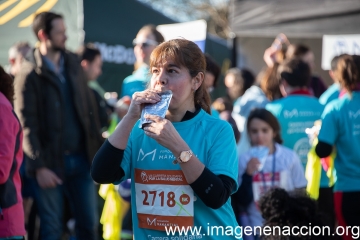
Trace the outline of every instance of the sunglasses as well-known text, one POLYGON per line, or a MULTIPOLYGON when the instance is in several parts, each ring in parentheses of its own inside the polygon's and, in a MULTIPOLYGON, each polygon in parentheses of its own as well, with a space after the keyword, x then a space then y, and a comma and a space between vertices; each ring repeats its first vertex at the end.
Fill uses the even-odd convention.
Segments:
POLYGON ((157 46, 158 44, 159 43, 155 41, 150 39, 145 39, 147 40, 143 42, 137 41, 139 40, 134 39, 132 43, 134 47, 138 45, 139 46, 143 47, 144 48, 151 46, 157 46))

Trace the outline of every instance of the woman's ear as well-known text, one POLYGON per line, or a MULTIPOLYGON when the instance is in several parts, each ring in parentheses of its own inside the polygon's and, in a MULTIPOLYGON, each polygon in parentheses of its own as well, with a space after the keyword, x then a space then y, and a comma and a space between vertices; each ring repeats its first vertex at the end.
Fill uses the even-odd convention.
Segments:
POLYGON ((200 72, 192 79, 192 89, 195 91, 200 87, 204 80, 204 73, 200 72))

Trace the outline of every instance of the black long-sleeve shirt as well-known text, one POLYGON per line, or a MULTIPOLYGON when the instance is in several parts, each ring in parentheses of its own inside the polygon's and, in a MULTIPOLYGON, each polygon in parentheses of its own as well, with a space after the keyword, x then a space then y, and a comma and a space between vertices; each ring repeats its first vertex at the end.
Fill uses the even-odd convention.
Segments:
POLYGON ((331 153, 333 149, 333 145, 332 147, 330 144, 320 141, 319 141, 315 149, 316 154, 321 158, 323 158, 328 157, 331 153))

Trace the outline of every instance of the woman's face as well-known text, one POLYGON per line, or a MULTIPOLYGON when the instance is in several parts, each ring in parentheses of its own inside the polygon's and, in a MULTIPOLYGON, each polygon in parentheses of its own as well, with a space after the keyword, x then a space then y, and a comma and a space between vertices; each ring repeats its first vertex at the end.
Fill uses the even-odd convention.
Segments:
POLYGON ((225 81, 225 86, 228 88, 232 88, 235 84, 235 75, 233 74, 228 74, 225 76, 224 83, 225 81))
POLYGON ((243 82, 238 82, 235 75, 231 73, 230 73, 225 76, 224 82, 227 89, 227 92, 230 98, 234 101, 239 98, 242 94, 243 82))
POLYGON ((168 59, 158 66, 153 67, 150 70, 152 75, 150 84, 150 88, 160 91, 171 90, 173 93, 172 99, 169 107, 169 111, 179 111, 186 110, 190 109, 194 107, 194 93, 200 86, 204 78, 204 74, 200 73, 194 78, 190 75, 189 71, 186 67, 176 64, 173 60, 168 59))
POLYGON ((144 30, 138 33, 134 41, 135 46, 134 47, 134 52, 136 59, 137 62, 141 64, 144 63, 149 64, 150 55, 157 45, 156 42, 155 37, 151 32, 144 30))
POLYGON ((249 125, 248 133, 250 140, 251 144, 254 146, 260 146, 258 145, 265 146, 271 148, 272 144, 273 144, 273 140, 275 136, 274 132, 270 125, 266 122, 260 119, 256 118, 252 119, 249 125))

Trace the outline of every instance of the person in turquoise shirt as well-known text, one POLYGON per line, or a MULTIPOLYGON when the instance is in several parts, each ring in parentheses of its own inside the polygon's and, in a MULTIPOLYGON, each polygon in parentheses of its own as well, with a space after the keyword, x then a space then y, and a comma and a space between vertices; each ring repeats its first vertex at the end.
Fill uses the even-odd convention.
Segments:
POLYGON ((307 87, 308 82, 310 78, 310 69, 308 65, 299 59, 291 59, 284 62, 279 66, 278 73, 280 80, 280 90, 283 96, 283 98, 274 101, 267 104, 266 108, 276 116, 282 128, 282 135, 284 142, 284 146, 294 150, 299 156, 305 168, 307 161, 307 155, 310 149, 310 145, 308 137, 304 130, 307 128, 311 128, 316 120, 320 119, 324 107, 320 104, 316 98, 312 96, 307 87))
POLYGON ((160 43, 164 42, 164 37, 156 29, 155 25, 146 25, 140 29, 136 37, 133 42, 134 48, 134 52, 136 60, 135 67, 135 72, 131 75, 125 78, 122 85, 121 93, 120 97, 128 96, 131 97, 136 92, 145 90, 148 83, 150 79, 149 70, 149 66, 150 56, 155 47, 160 43))
POLYGON ((146 85, 147 85, 150 79, 149 74, 149 69, 148 65, 144 64, 142 64, 133 74, 125 78, 122 85, 121 93, 121 97, 127 96, 132 97, 133 94, 138 91, 142 91, 146 89, 146 85))
POLYGON ((325 106, 333 100, 337 99, 339 97, 340 91, 340 85, 338 83, 334 83, 320 96, 319 101, 320 103, 325 106))
MULTIPOLYGON (((347 55, 340 58, 338 64, 338 78, 341 85, 348 92, 343 98, 335 100, 327 105, 322 115, 322 126, 318 137, 319 142, 315 149, 318 156, 323 157, 329 156, 335 146, 337 155, 334 161, 337 177, 337 181, 334 188, 335 210, 340 226, 360 226, 360 208, 359 204, 360 200, 360 90, 359 86, 360 82, 360 56, 351 56, 347 55)), ((342 239, 353 239, 349 236, 342 239)))
POLYGON ((137 196, 131 198, 134 233, 135 239, 242 239, 241 229, 237 224, 231 205, 230 195, 237 190, 238 163, 235 142, 231 126, 226 122, 210 115, 210 98, 203 83, 206 65, 204 56, 198 46, 193 42, 183 39, 174 39, 161 44, 152 52, 150 66, 152 74, 149 88, 142 92, 135 93, 128 112, 116 129, 100 149, 93 161, 91 173, 94 181, 102 183, 112 183, 117 184, 128 178, 132 179, 132 196, 137 196), (143 104, 154 104, 161 100, 159 91, 171 90, 173 94, 165 118, 153 115, 145 115, 147 119, 151 121, 150 125, 139 126, 139 120, 143 104))
POLYGON ((337 63, 340 57, 341 56, 335 56, 331 61, 331 70, 329 70, 329 74, 332 79, 333 79, 334 83, 320 96, 319 101, 322 105, 326 106, 331 101, 339 98, 340 90, 340 85, 336 79, 337 63))
MULTIPOLYGON (((311 72, 308 64, 299 59, 294 58, 285 61, 278 67, 278 75, 280 79, 280 90, 283 96, 283 98, 267 104, 266 109, 273 113, 277 118, 281 126, 281 135, 283 138, 283 145, 295 151, 299 156, 304 168, 306 168, 307 160, 307 156, 310 149, 310 142, 305 130, 312 127, 315 121, 320 119, 324 108, 314 96, 312 96, 307 87, 311 76, 311 72)), ((321 173, 319 197, 318 201, 320 210, 329 217, 334 219, 332 197, 332 189, 329 185, 330 181, 323 168, 321 173)), ((332 221, 328 224, 332 225, 332 221)))

